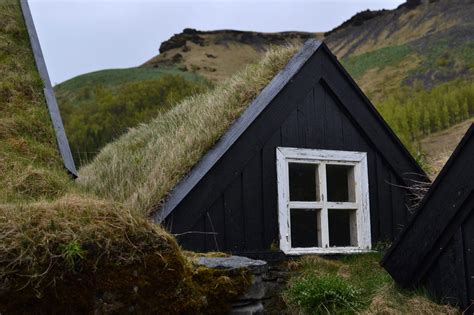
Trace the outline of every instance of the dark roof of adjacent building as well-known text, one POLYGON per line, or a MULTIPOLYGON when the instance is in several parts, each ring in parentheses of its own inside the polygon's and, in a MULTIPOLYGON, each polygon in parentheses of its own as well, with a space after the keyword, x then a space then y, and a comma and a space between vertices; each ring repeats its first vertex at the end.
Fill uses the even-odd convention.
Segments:
POLYGON ((422 282, 424 277, 438 257, 448 245, 453 236, 474 209, 474 124, 469 129, 436 179, 423 199, 411 221, 383 258, 382 265, 401 286, 413 286, 422 282))

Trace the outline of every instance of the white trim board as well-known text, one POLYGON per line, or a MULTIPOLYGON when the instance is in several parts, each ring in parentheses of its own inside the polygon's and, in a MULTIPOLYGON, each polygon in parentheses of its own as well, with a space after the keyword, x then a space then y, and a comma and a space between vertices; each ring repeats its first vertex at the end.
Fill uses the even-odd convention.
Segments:
POLYGON ((368 183, 367 154, 362 152, 326 150, 277 147, 276 151, 277 159, 278 203, 278 209, 280 240, 280 249, 286 254, 300 255, 305 254, 319 254, 358 253, 371 251, 370 209, 368 183), (317 180, 319 197, 317 201, 290 201, 289 182, 289 163, 307 163, 318 164, 317 180), (297 209, 318 209, 319 213, 319 242, 318 247, 292 247, 291 233, 290 210, 297 209), (326 167, 328 165, 350 165, 354 167, 354 201, 336 202, 327 200, 326 173, 326 167), (356 246, 340 247, 329 247, 329 227, 328 210, 348 210, 352 210, 356 213, 350 221, 351 240, 356 246))

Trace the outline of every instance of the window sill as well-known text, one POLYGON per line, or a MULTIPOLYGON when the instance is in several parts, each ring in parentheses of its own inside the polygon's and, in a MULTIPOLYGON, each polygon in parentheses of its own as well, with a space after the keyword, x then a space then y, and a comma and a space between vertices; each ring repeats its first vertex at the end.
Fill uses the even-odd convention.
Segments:
POLYGON ((368 253, 373 252, 370 248, 347 247, 334 247, 332 248, 294 248, 287 250, 282 251, 287 255, 298 255, 319 254, 323 255, 340 254, 353 254, 368 253))

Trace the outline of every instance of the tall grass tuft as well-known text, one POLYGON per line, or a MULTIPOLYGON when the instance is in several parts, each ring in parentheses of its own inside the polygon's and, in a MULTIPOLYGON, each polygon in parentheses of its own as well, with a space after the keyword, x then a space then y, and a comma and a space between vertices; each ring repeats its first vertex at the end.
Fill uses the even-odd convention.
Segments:
POLYGON ((314 273, 310 273, 293 279, 284 293, 284 297, 286 301, 290 306, 294 306, 305 314, 354 314, 361 308, 362 304, 359 291, 341 277, 337 275, 326 274, 324 275, 318 275, 314 273))

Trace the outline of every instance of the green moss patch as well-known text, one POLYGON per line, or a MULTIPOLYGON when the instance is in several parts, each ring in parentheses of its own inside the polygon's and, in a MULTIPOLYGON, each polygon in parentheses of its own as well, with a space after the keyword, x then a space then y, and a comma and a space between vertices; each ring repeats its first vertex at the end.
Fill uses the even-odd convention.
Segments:
POLYGON ((349 73, 356 79, 362 77, 369 69, 382 69, 387 66, 396 65, 413 52, 412 48, 407 45, 401 45, 399 46, 390 46, 347 58, 342 60, 342 63, 349 73))

